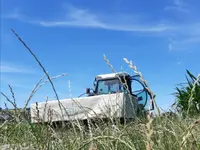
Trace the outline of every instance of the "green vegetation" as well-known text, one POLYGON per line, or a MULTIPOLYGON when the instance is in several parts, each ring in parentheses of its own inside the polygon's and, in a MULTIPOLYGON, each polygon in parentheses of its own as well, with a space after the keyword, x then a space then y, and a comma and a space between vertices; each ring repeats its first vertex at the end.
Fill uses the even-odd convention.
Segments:
POLYGON ((183 116, 189 115, 193 116, 195 115, 199 115, 200 113, 200 80, 197 80, 197 78, 187 70, 188 78, 186 75, 187 83, 179 85, 182 87, 176 87, 176 89, 175 96, 177 100, 175 104, 176 107, 179 112, 183 114, 183 116))
MULTIPOLYGON (((22 150, 24 149, 33 150, 37 149, 42 150, 117 150, 173 150, 200 150, 200 119, 199 115, 200 95, 200 89, 199 85, 200 75, 196 78, 187 70, 190 79, 186 78, 188 83, 180 88, 176 88, 175 96, 177 100, 175 104, 178 111, 177 113, 169 112, 161 115, 158 107, 155 102, 155 109, 158 113, 153 117, 149 114, 138 117, 135 121, 122 124, 117 120, 113 123, 112 117, 107 119, 110 121, 104 121, 100 120, 97 122, 93 122, 89 119, 87 119, 87 126, 82 122, 77 120, 65 123, 59 128, 53 128, 51 124, 31 124, 28 120, 27 113, 25 113, 27 104, 31 98, 42 85, 41 80, 37 83, 25 105, 24 109, 20 109, 16 108, 14 93, 11 87, 10 88, 13 100, 12 102, 5 94, 1 93, 6 99, 9 102, 14 106, 14 117, 10 120, 0 123, 0 149, 18 149, 22 150)), ((132 62, 125 59, 125 61, 132 70, 137 73, 147 86, 148 93, 151 93, 152 101, 155 101, 155 96, 148 86, 142 75, 132 63, 132 62)), ((52 79, 48 75, 41 63, 36 58, 36 60, 43 69, 44 72, 52 86, 56 95, 57 95, 56 90, 53 85, 52 79)), ((114 69, 106 57, 105 59, 113 72, 114 69)), ((36 57, 28 47, 23 43, 28 50, 36 57)))
POLYGON ((43 150, 46 149, 55 149, 62 150, 67 149, 71 150, 86 149, 96 149, 100 150, 105 149, 122 150, 120 149, 128 150, 135 149, 139 150, 146 149, 155 149, 164 150, 168 149, 173 150, 181 149, 181 148, 186 150, 191 149, 191 150, 200 149, 200 128, 198 127, 198 123, 195 123, 195 118, 191 119, 171 118, 166 117, 162 118, 157 118, 153 120, 152 125, 152 134, 150 138, 151 147, 148 147, 148 129, 146 126, 148 122, 136 121, 136 122, 125 125, 116 124, 116 126, 111 125, 113 124, 105 125, 102 121, 102 124, 97 127, 91 125, 91 130, 89 133, 87 130, 83 129, 83 125, 78 126, 76 122, 71 123, 75 126, 72 128, 66 128, 54 129, 49 126, 41 125, 34 125, 22 123, 16 124, 7 123, 1 126, 0 135, 1 139, 0 140, 1 145, 5 144, 9 144, 19 148, 23 146, 24 147, 29 147, 26 149, 34 149, 34 148, 43 150))
POLYGON ((187 80, 189 84, 181 89, 177 89, 176 98, 178 99, 176 105, 179 112, 175 114, 173 113, 166 113, 162 115, 157 115, 153 118, 148 115, 145 117, 139 117, 134 122, 130 122, 126 124, 121 124, 117 121, 113 125, 112 121, 106 122, 100 121, 92 124, 88 119, 89 127, 79 121, 74 121, 66 123, 61 128, 54 128, 50 125, 40 124, 32 124, 21 115, 24 113, 20 113, 20 119, 12 118, 14 120, 6 121, 0 125, 0 141, 1 149, 5 149, 9 147, 15 149, 56 149, 60 150, 64 149, 75 150, 81 149, 92 150, 110 149, 117 150, 125 149, 123 150, 134 149, 139 150, 144 149, 149 150, 153 149, 160 150, 164 150, 168 149, 173 150, 181 149, 190 150, 195 150, 200 149, 200 119, 197 114, 200 111, 194 111, 198 102, 199 106, 199 78, 195 78, 187 71, 192 80, 187 80), (192 101, 191 106, 188 105, 190 98, 192 101), (184 113, 184 117, 182 117, 181 113, 184 113), (189 114, 186 113, 189 108, 189 114))

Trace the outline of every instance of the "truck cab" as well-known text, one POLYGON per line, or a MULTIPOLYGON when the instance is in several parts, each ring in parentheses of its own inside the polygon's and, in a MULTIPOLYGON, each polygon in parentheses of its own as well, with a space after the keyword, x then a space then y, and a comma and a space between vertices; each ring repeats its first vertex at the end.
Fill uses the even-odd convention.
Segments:
MULTIPOLYGON (((86 94, 87 92, 88 96, 102 95, 118 93, 124 93, 128 94, 137 99, 138 105, 141 107, 139 108, 147 109, 148 106, 147 105, 151 98, 151 96, 146 89, 145 85, 140 79, 138 75, 132 76, 129 74, 125 72, 118 72, 120 73, 115 73, 107 74, 97 75, 94 80, 94 87, 93 89, 87 88, 86 90, 86 94), (91 91, 92 89, 92 93, 91 91)), ((151 110, 154 109, 154 105, 152 103, 151 107, 151 110)))

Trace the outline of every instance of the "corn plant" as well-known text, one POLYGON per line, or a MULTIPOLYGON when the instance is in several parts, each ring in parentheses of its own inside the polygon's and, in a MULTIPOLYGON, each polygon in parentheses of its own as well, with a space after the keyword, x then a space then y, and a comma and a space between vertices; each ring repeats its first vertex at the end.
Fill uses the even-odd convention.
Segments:
POLYGON ((180 84, 180 87, 176 87, 176 91, 174 94, 176 99, 175 106, 178 111, 179 112, 185 116, 186 114, 191 115, 193 115, 200 114, 200 80, 200 76, 199 76, 196 78, 188 69, 187 72, 188 77, 187 75, 186 77, 187 83, 184 83, 180 84))

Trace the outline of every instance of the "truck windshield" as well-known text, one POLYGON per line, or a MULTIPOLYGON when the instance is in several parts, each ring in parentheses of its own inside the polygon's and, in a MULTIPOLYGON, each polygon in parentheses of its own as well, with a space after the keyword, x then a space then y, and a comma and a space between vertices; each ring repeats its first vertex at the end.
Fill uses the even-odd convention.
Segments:
POLYGON ((99 80, 97 83, 97 93, 100 94, 105 94, 114 93, 123 92, 124 90, 123 86, 118 79, 111 79, 109 80, 99 80))

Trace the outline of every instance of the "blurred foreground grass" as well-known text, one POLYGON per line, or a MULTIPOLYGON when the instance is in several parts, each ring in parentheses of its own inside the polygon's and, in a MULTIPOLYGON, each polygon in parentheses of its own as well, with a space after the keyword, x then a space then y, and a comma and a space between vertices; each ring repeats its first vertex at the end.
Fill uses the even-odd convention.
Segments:
MULTIPOLYGON (((72 127, 54 128, 48 125, 36 124, 32 124, 23 122, 15 123, 10 122, 6 122, 0 126, 0 145, 2 146, 7 144, 14 149, 34 149, 47 150, 51 149, 66 150, 91 149, 106 150, 122 150, 135 149, 140 150, 147 149, 147 135, 148 131, 146 126, 149 120, 146 119, 138 119, 137 121, 131 122, 124 125, 119 123, 114 124, 101 122, 97 125, 93 124, 90 125, 90 131, 84 124, 75 122, 71 122, 72 127)), ((196 117, 192 118, 182 118, 178 116, 170 116, 162 116, 154 118, 152 124, 152 134, 150 139, 151 145, 148 149, 165 150, 178 150, 176 149, 195 150, 200 149, 200 127, 196 117)))

